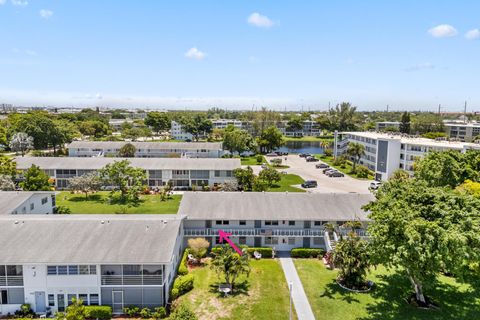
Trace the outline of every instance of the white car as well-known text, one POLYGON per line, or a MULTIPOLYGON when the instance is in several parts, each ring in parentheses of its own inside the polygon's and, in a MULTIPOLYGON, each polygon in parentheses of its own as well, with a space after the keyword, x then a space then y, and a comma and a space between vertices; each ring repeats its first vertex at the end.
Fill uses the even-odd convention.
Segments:
POLYGON ((370 183, 370 189, 375 190, 377 190, 382 184, 382 182, 380 181, 374 181, 370 183))

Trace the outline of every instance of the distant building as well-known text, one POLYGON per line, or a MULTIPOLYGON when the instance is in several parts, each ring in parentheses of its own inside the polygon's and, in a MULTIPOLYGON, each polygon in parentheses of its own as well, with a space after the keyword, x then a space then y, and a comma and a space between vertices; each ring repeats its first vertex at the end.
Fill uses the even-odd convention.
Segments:
POLYGON ((37 191, 33 192, 27 191, 0 191, 0 214, 54 214, 56 206, 55 196, 55 192, 45 191, 37 191))
POLYGON ((228 126, 230 125, 238 129, 244 129, 242 121, 234 119, 214 119, 216 120, 212 120, 212 127, 218 129, 224 129, 228 126))
POLYGON ((376 125, 376 130, 379 131, 385 131, 390 128, 397 129, 397 132, 400 128, 401 122, 396 121, 390 122, 392 121, 385 121, 381 122, 377 122, 376 125))
POLYGON ((304 120, 302 123, 302 128, 297 130, 291 130, 288 125, 288 121, 281 121, 277 123, 277 127, 282 133, 284 135, 288 137, 294 137, 313 136, 317 136, 321 135, 322 131, 319 124, 315 121, 309 120, 304 120))
POLYGON ((170 132, 172 139, 184 141, 191 141, 193 140, 193 136, 192 134, 185 131, 180 123, 172 120, 171 123, 171 132, 170 132))
POLYGON ((471 142, 480 136, 480 123, 448 123, 444 125, 446 130, 447 135, 451 138, 457 139, 462 141, 471 142))
POLYGON ((422 157, 430 151, 437 151, 456 150, 463 152, 471 149, 480 150, 480 144, 441 140, 434 140, 393 133, 365 132, 344 132, 335 134, 334 150, 334 154, 338 156, 346 153, 349 142, 354 142, 359 143, 365 146, 365 153, 360 160, 360 164, 367 166, 370 170, 375 171, 375 180, 387 180, 397 169, 403 169, 413 174, 413 164, 416 159, 422 157))
POLYGON ((136 148, 135 157, 140 158, 220 158, 224 153, 222 147, 222 143, 218 142, 135 142, 113 141, 75 141, 67 145, 69 157, 117 157, 121 148, 127 144, 132 144, 136 148))

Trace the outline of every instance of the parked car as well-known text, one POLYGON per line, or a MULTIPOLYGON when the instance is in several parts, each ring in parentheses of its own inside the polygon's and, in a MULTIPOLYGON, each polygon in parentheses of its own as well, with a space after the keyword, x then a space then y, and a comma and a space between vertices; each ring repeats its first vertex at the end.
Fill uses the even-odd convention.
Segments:
POLYGON ((312 155, 309 154, 307 153, 301 153, 300 152, 299 157, 305 158, 312 155))
POLYGON ((267 167, 268 167, 266 163, 263 163, 261 166, 262 169, 267 169, 267 167))
POLYGON ((328 171, 337 170, 333 168, 325 168, 325 170, 324 168, 322 172, 325 174, 327 174, 328 171))
POLYGON ((303 183, 300 185, 304 188, 316 188, 317 186, 317 181, 313 180, 308 180, 303 183))
POLYGON ((276 153, 277 156, 286 156, 290 153, 287 152, 277 151, 273 152, 276 153))
POLYGON ((314 166, 318 169, 322 169, 329 168, 329 165, 328 165, 324 163, 319 163, 314 166))
POLYGON ((382 184, 382 182, 380 181, 374 181, 370 183, 370 189, 373 190, 377 190, 382 184))
POLYGON ((266 156, 270 157, 274 157, 278 156, 278 154, 274 152, 270 153, 267 153, 266 156))
POLYGON ((332 177, 344 177, 344 174, 338 171, 331 171, 329 175, 327 176, 332 177))
POLYGON ((305 158, 306 160, 306 162, 316 162, 320 161, 316 158, 312 156, 307 157, 305 158))

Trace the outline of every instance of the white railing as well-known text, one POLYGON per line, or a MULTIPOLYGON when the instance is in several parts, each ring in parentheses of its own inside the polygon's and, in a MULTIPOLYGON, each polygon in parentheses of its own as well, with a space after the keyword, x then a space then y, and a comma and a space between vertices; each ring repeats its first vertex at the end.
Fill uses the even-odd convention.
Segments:
MULTIPOLYGON (((221 229, 225 232, 230 233, 234 236, 277 236, 300 237, 306 236, 315 237, 323 237, 323 229, 279 229, 257 228, 250 228, 248 229, 221 229)), ((219 229, 207 228, 187 228, 183 231, 185 236, 218 236, 219 232, 219 229)))
POLYGON ((101 284, 104 285, 162 285, 163 281, 162 275, 105 275, 101 275, 101 284))
POLYGON ((0 276, 0 286, 23 286, 23 276, 0 276))

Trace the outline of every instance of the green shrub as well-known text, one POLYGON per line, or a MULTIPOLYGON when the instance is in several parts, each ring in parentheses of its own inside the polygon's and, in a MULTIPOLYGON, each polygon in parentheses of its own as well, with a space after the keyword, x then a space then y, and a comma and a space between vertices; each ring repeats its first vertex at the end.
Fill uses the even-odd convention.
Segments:
POLYGON ((26 303, 25 303, 21 305, 19 310, 15 311, 15 317, 20 318, 32 318, 36 315, 35 314, 31 308, 30 304, 26 303))
POLYGON ((140 312, 140 314, 141 318, 146 319, 152 318, 151 317, 151 310, 148 308, 142 308, 140 312))
POLYGON ((175 309, 173 313, 170 315, 169 320, 197 320, 198 318, 195 314, 195 313, 191 311, 188 307, 184 305, 180 305, 179 307, 175 309))
MULTIPOLYGON (((262 258, 272 258, 273 254, 273 249, 268 247, 250 247, 252 248, 242 245, 239 247, 243 249, 246 248, 248 253, 252 258, 255 251, 259 252, 262 256, 262 258)), ((221 247, 214 247, 211 249, 211 253, 216 254, 217 254, 221 251, 221 247)))
POLYGON ((194 279, 193 274, 186 274, 188 275, 179 276, 175 279, 172 290, 171 291, 171 299, 173 300, 186 293, 193 289, 194 285, 194 279))
POLYGON ((166 309, 163 307, 156 307, 152 313, 151 316, 153 319, 161 319, 166 318, 167 314, 166 309))
POLYGON ((183 254, 180 264, 178 268, 178 275, 184 275, 188 274, 188 269, 187 265, 188 253, 189 255, 188 249, 186 249, 183 254))
POLYGON ((138 317, 140 313, 140 308, 136 306, 128 306, 123 308, 123 312, 130 317, 138 317))
POLYGON ((358 178, 368 178, 372 173, 366 166, 359 165, 356 169, 356 173, 358 178))
POLYGON ((291 250, 291 257, 294 258, 317 258, 322 256, 326 253, 324 249, 310 248, 295 248, 291 250))
POLYGON ((85 306, 85 310, 86 318, 97 319, 107 320, 112 318, 112 308, 109 306, 85 306))
POLYGON ((263 160, 263 156, 261 155, 257 155, 256 157, 256 161, 258 164, 262 164, 263 160))

